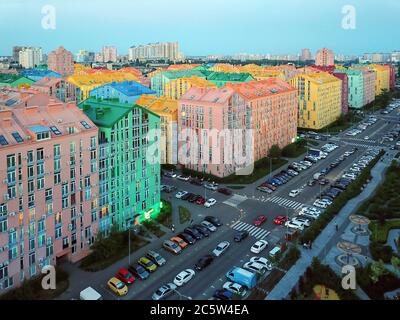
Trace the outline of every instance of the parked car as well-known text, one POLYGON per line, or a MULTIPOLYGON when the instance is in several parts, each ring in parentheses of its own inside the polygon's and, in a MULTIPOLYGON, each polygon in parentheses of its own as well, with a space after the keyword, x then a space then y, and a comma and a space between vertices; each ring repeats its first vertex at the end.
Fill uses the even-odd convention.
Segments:
POLYGON ((146 257, 153 261, 153 262, 157 264, 157 266, 162 266, 166 264, 166 259, 163 257, 158 253, 152 250, 151 250, 147 252, 146 257))
POLYGON ((187 201, 189 199, 195 194, 192 193, 188 193, 184 195, 181 197, 181 200, 187 201))
POLYGON ((148 258, 146 257, 142 257, 138 260, 138 264, 142 266, 144 268, 149 272, 151 273, 156 271, 157 269, 157 265, 152 261, 148 258))
POLYGON ((285 226, 290 228, 295 229, 302 231, 304 230, 304 226, 302 224, 291 221, 287 221, 285 224, 285 226))
POLYGON ((183 199, 181 198, 188 194, 188 192, 186 191, 180 191, 174 196, 178 199, 183 199))
POLYGON ((206 199, 204 197, 200 196, 199 196, 195 202, 196 204, 200 205, 204 205, 206 203, 206 199))
POLYGON ((237 295, 242 296, 246 295, 247 291, 244 286, 233 282, 229 281, 224 283, 223 288, 224 289, 233 293, 237 295))
POLYGON ((264 215, 259 215, 253 222, 254 225, 259 227, 260 226, 263 224, 267 221, 267 217, 264 215))
POLYGON ((197 224, 193 225, 193 227, 194 228, 201 233, 204 237, 208 237, 210 236, 210 232, 207 227, 204 226, 200 224, 197 224))
POLYGON ((172 294, 177 288, 177 286, 173 283, 169 283, 165 285, 164 285, 157 290, 152 296, 152 300, 161 300, 166 298, 172 294))
POLYGON ((250 262, 253 262, 258 263, 262 265, 269 271, 273 270, 272 269, 272 263, 267 259, 263 257, 252 257, 250 260, 250 262))
POLYGON ((214 191, 218 190, 218 185, 209 183, 205 183, 207 184, 204 184, 204 187, 207 189, 214 191))
POLYGON ((213 296, 214 297, 221 300, 232 300, 233 298, 233 293, 227 290, 223 289, 220 289, 216 290, 213 296))
POLYGON ((173 237, 169 240, 177 244, 181 249, 185 249, 188 245, 188 243, 187 243, 182 239, 176 236, 173 237))
POLYGON ((213 198, 211 198, 207 200, 204 204, 205 207, 208 208, 209 208, 217 203, 217 201, 213 198))
POLYGON ((215 249, 214 249, 212 253, 217 257, 221 256, 225 251, 229 248, 230 244, 228 241, 224 241, 220 243, 219 243, 215 249))
POLYGON ((279 225, 283 225, 287 220, 288 219, 287 216, 277 216, 276 218, 275 216, 274 223, 274 224, 279 225))
POLYGON ((234 236, 234 241, 237 242, 241 242, 243 240, 248 237, 249 233, 248 231, 236 231, 236 232, 234 236))
POLYGON ((209 231, 214 232, 218 229, 211 223, 205 220, 201 222, 201 225, 207 228, 209 231))
POLYGON ((189 181, 190 177, 183 175, 178 175, 177 178, 178 179, 182 181, 189 181))
POLYGON ((165 171, 164 174, 165 177, 176 178, 177 174, 172 171, 165 171))
POLYGON ((135 280, 135 277, 125 268, 121 268, 117 271, 116 276, 117 278, 123 282, 128 285, 129 284, 133 284, 135 280))
POLYGON ((167 240, 163 242, 163 248, 168 251, 175 254, 180 254, 182 250, 180 246, 176 244, 176 243, 169 240, 167 240))
POLYGON ((217 191, 220 193, 228 196, 232 194, 232 191, 230 189, 226 188, 219 188, 217 191))
POLYGON ((178 274, 174 279, 173 282, 175 285, 179 287, 182 286, 190 281, 195 275, 195 271, 191 269, 186 269, 178 274))
POLYGON ((190 235, 184 232, 180 233, 176 236, 178 237, 185 241, 187 243, 191 245, 193 245, 196 241, 196 239, 190 235))
POLYGON ((247 262, 243 265, 243 269, 244 269, 257 274, 264 275, 267 270, 265 266, 256 262, 247 262))
POLYGON ((197 240, 199 240, 203 239, 203 235, 196 229, 191 227, 188 227, 184 229, 184 232, 187 233, 193 237, 197 240))
POLYGON ((115 277, 112 277, 107 283, 109 289, 119 296, 123 296, 127 294, 128 292, 128 288, 125 283, 122 282, 122 281, 115 277))
POLYGON ((265 186, 258 186, 256 189, 261 192, 267 193, 270 194, 273 192, 271 189, 265 186))
POLYGON ((209 222, 213 224, 214 226, 219 227, 223 225, 221 221, 217 218, 213 216, 206 216, 204 219, 204 220, 209 222))
POLYGON ((195 269, 200 271, 204 269, 208 266, 213 262, 214 258, 212 255, 205 255, 199 259, 195 265, 195 269))
POLYGON ((147 279, 150 275, 150 273, 146 271, 143 267, 137 264, 134 264, 128 267, 128 271, 132 273, 135 277, 140 279, 143 280, 147 279))

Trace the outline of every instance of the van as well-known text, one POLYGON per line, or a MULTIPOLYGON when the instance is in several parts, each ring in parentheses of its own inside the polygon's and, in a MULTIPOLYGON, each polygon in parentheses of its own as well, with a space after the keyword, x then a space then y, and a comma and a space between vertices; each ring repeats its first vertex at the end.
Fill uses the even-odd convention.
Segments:
POLYGON ((245 289, 250 289, 254 288, 257 284, 257 279, 256 274, 253 273, 242 268, 237 267, 233 267, 231 270, 226 273, 226 278, 227 278, 231 281, 237 283, 247 288, 245 289))
POLYGON ((89 287, 80 292, 80 300, 102 300, 102 296, 95 290, 91 287, 89 287))

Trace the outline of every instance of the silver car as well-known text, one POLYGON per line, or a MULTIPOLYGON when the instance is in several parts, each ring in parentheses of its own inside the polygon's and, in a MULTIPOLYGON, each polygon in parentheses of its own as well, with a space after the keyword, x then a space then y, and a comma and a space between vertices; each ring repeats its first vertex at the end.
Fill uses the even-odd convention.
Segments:
POLYGON ((214 256, 218 257, 220 256, 229 248, 230 244, 228 241, 224 241, 220 243, 219 243, 216 248, 212 252, 214 256))
POLYGON ((161 287, 152 295, 152 299, 155 300, 160 300, 165 298, 169 296, 175 291, 177 287, 176 285, 172 283, 169 283, 161 287))
POLYGON ((160 255, 160 254, 152 250, 147 252, 146 257, 153 261, 158 266, 162 266, 166 264, 166 259, 160 255))

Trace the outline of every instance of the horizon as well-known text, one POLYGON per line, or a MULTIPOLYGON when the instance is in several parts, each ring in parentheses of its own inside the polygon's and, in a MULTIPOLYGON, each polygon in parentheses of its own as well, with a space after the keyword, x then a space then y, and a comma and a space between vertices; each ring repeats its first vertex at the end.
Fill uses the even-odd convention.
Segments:
POLYGON ((388 53, 398 50, 399 45, 392 42, 400 25, 400 19, 396 19, 400 11, 400 3, 395 0, 386 0, 379 3, 372 0, 353 0, 355 24, 353 29, 343 29, 342 21, 348 13, 345 8, 348 1, 342 0, 330 1, 321 7, 318 0, 283 0, 278 4, 270 0, 251 0, 246 2, 239 0, 230 0, 231 6, 220 0, 187 1, 181 0, 172 0, 167 3, 162 0, 135 1, 115 0, 111 7, 108 0, 96 0, 96 9, 92 5, 93 1, 87 1, 76 8, 78 0, 53 0, 51 4, 46 0, 16 0, 1 2, 0 7, 0 55, 7 56, 11 54, 13 45, 42 47, 45 54, 61 45, 75 54, 81 49, 95 52, 99 52, 103 46, 116 46, 120 55, 126 55, 130 46, 158 42, 179 42, 181 52, 186 56, 202 56, 217 55, 228 56, 240 54, 279 55, 287 54, 296 55, 304 48, 309 48, 313 55, 322 47, 330 48, 336 55, 357 56, 367 53, 388 53), (41 25, 46 13, 46 5, 55 9, 55 29, 46 29, 41 25), (101 35, 97 37, 92 37, 93 31, 101 35), (7 30, 12 25, 12 33, 7 30), (172 13, 176 19, 170 19, 172 13))

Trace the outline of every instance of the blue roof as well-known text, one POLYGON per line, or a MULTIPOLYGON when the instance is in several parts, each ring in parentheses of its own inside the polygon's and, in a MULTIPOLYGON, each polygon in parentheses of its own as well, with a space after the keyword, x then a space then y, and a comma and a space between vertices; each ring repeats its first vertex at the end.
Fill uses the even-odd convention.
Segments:
POLYGON ((124 81, 126 82, 117 83, 113 82, 104 86, 111 86, 111 87, 127 96, 136 96, 144 94, 155 94, 155 91, 154 91, 143 85, 137 82, 133 81, 124 81))
POLYGON ((61 75, 51 70, 30 69, 29 69, 25 69, 27 70, 23 70, 19 73, 22 75, 29 78, 30 77, 42 77, 40 78, 47 77, 52 77, 61 78, 61 75))
POLYGON ((46 132, 50 131, 50 128, 45 126, 37 125, 35 126, 30 126, 28 129, 33 132, 38 133, 46 132))

